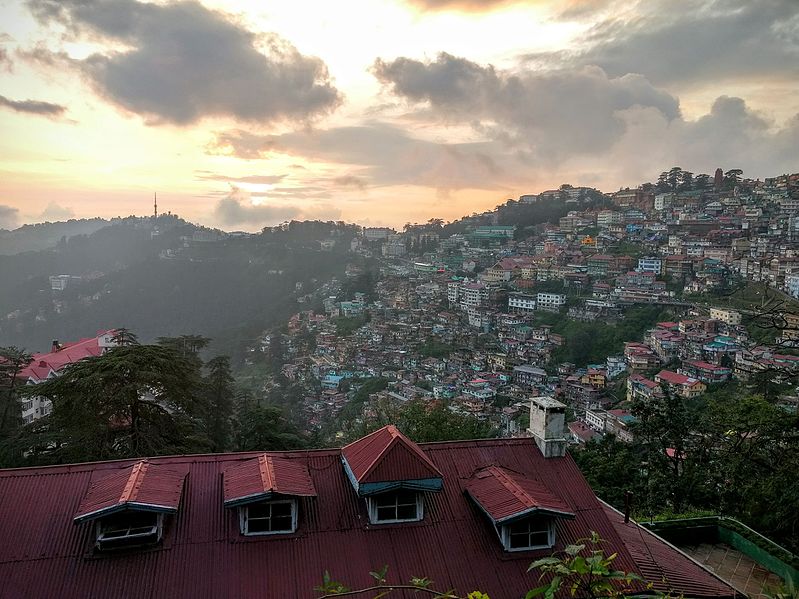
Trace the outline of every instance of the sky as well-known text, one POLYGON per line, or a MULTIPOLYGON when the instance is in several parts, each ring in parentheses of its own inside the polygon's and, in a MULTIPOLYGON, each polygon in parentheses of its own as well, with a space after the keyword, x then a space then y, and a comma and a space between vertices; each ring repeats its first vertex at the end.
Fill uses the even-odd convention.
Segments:
POLYGON ((291 219, 344 220, 370 226, 395 226, 437 218, 450 220, 565 183, 592 186, 607 192, 653 180, 671 166, 712 174, 716 167, 743 169, 746 176, 758 178, 799 171, 799 0, 292 0, 288 2, 233 0, 140 1, 136 0, 0 0, 0 229, 31 222, 150 214, 155 191, 160 208, 192 221, 229 230, 255 230, 291 219))

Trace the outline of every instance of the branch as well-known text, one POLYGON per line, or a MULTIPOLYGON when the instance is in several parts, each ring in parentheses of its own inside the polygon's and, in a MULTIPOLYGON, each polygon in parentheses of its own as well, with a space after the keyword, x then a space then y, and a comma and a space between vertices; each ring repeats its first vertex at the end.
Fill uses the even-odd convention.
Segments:
POLYGON ((462 599, 458 596, 448 591, 442 593, 433 589, 412 585, 376 585, 374 586, 360 589, 322 595, 319 599, 329 599, 337 597, 358 595, 364 593, 376 591, 383 591, 388 592, 396 590, 412 590, 416 592, 422 592, 441 599, 462 599))

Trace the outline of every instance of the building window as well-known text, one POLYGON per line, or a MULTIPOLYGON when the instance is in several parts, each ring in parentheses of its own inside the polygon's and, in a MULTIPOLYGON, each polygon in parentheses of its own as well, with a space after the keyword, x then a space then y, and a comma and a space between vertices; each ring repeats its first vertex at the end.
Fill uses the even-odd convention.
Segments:
POLYGON ((111 515, 98 521, 96 545, 99 550, 110 550, 155 544, 159 542, 162 535, 163 515, 151 512, 137 511, 126 511, 111 515))
POLYGON ((422 494, 414 491, 401 490, 396 492, 384 493, 367 498, 370 521, 374 523, 384 523, 417 521, 423 518, 423 505, 422 494))
POLYGON ((533 516, 502 526, 502 541, 506 550, 513 551, 547 548, 554 546, 554 528, 552 519, 539 516, 533 516))
POLYGON ((242 535, 263 535, 292 533, 296 530, 297 522, 297 515, 296 502, 292 500, 281 500, 256 503, 240 508, 240 521, 242 535))

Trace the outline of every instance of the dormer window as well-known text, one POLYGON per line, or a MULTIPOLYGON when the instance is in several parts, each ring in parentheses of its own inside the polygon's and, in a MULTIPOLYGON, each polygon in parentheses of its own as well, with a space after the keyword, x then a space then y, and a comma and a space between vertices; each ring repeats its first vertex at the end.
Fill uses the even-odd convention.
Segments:
POLYGON ((394 425, 388 425, 342 448, 342 463, 346 474, 358 496, 365 498, 370 524, 381 524, 421 521, 424 516, 424 498, 426 494, 440 491, 443 487, 443 478, 440 471, 423 450, 404 435, 394 425))
POLYGON ((240 508, 240 524, 242 535, 257 535, 286 534, 295 532, 297 525, 297 512, 295 500, 276 500, 250 504, 240 508))
POLYGON ((502 545, 506 551, 520 551, 550 548, 555 545, 555 518, 573 519, 575 514, 571 507, 540 480, 497 466, 490 466, 476 472, 466 485, 466 492, 490 519, 502 545))
POLYGON ((224 505, 228 508, 238 508, 239 529, 241 534, 248 536, 258 536, 288 534, 296 532, 298 527, 299 497, 316 497, 314 485, 306 465, 298 461, 265 454, 248 459, 225 470, 223 477, 224 495, 224 505))
POLYGON ((400 490, 400 491, 384 493, 368 497, 367 502, 370 520, 373 524, 417 521, 423 519, 423 501, 422 494, 416 491, 400 490))
POLYGON ((514 551, 550 548, 554 545, 554 522, 552 518, 544 516, 531 516, 502 526, 501 539, 506 550, 514 551))
POLYGON ((94 521, 95 547, 101 551, 143 547, 158 544, 163 538, 166 516, 177 513, 187 472, 143 461, 110 472, 103 472, 101 477, 91 483, 74 518, 75 524, 87 521, 94 521))
POLYGON ((161 539, 163 528, 163 515, 151 512, 135 511, 125 511, 108 516, 97 521, 96 528, 96 547, 101 550, 108 550, 137 547, 157 544, 161 539))

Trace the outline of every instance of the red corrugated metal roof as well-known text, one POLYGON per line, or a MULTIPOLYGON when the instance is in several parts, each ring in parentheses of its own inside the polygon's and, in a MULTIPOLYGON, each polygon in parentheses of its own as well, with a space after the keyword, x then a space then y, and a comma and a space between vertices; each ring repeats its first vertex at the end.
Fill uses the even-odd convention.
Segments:
POLYGON ((107 334, 112 333, 114 329, 101 332, 95 337, 82 340, 61 346, 58 350, 45 353, 34 354, 32 363, 20 372, 21 376, 30 378, 36 381, 46 380, 52 370, 57 372, 69 364, 90 357, 101 355, 103 350, 100 346, 100 338, 107 334))
POLYGON ((466 491, 494 521, 499 522, 538 510, 554 512, 570 517, 574 516, 573 508, 553 493, 542 480, 529 478, 497 466, 491 466, 476 472, 466 485, 466 491))
POLYGON ((296 496, 317 496, 316 490, 306 465, 299 462, 285 459, 262 453, 258 458, 245 461, 224 471, 224 500, 226 505, 237 505, 248 502, 261 500, 272 494, 296 496))
POLYGON ((358 483, 372 483, 392 481, 413 480, 442 477, 441 473, 420 448, 403 434, 393 425, 388 425, 344 447, 341 451, 358 483))
MULTIPOLYGON (((429 576, 438 588, 468 591, 479 589, 498 599, 521 597, 539 582, 536 572, 526 572, 530 562, 587 536, 593 529, 605 540, 605 550, 619 554, 614 566, 624 570, 641 571, 637 563, 570 457, 544 459, 532 439, 489 440, 423 444, 418 448, 443 476, 443 491, 425 494, 424 519, 417 523, 370 525, 364 498, 359 498, 344 472, 339 449, 266 454, 306 465, 319 496, 298 498, 298 531, 287 535, 242 537, 236 511, 224 508, 223 472, 262 454, 258 453, 162 457, 149 459, 150 465, 188 473, 179 511, 165 520, 163 544, 156 550, 101 555, 91 554, 94 541, 92 526, 70 524, 88 488, 95 482, 134 466, 135 460, 0 471, 0 595, 14 597, 178 599, 309 598, 326 570, 353 589, 374 583, 368 572, 389 564, 388 581, 405 583, 413 576, 429 576), (504 552, 491 522, 464 492, 466 483, 476 472, 493 464, 532 480, 548 481, 553 494, 576 512, 574 520, 557 519, 554 549, 513 553, 504 552)), ((713 597, 733 597, 731 589, 720 589, 713 597)), ((712 576, 698 569, 699 582, 712 576)), ((689 591, 697 583, 685 582, 689 591)))
MULTIPOLYGON (((720 578, 709 572, 692 559, 651 532, 632 521, 625 523, 623 514, 603 502, 603 507, 607 516, 623 541, 637 565, 639 573, 648 581, 653 583, 654 590, 666 593, 679 588, 685 596, 700 599, 725 595, 729 596, 735 592, 734 588, 720 578)), ((741 594, 736 595, 740 597, 746 597, 741 594)))
POLYGON ((137 509, 149 509, 168 512, 175 512, 179 506, 186 470, 180 471, 157 464, 151 464, 146 461, 139 461, 116 472, 93 481, 83 497, 74 516, 75 522, 98 518, 107 513, 130 507, 137 509))

